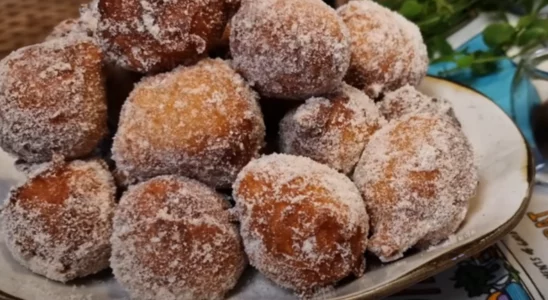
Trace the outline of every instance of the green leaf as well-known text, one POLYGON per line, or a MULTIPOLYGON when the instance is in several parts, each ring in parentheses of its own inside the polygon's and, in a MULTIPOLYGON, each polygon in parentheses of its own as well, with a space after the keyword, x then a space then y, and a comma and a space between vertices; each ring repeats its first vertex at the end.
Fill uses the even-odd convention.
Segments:
POLYGON ((547 32, 548 30, 548 19, 540 19, 537 18, 531 23, 530 27, 539 27, 544 28, 547 32))
POLYGON ((529 45, 536 42, 547 39, 548 37, 548 31, 541 27, 534 27, 526 30, 522 33, 519 35, 518 40, 517 42, 519 46, 529 45))
POLYGON ((437 46, 441 55, 449 55, 453 53, 454 51, 452 47, 448 42, 446 39, 440 38, 437 42, 437 46))
POLYGON ((376 1, 380 4, 392 10, 396 10, 400 7, 401 7, 403 0, 385 0, 381 1, 376 1))
POLYGON ((447 40, 440 36, 435 36, 427 41, 427 44, 429 53, 429 57, 432 58, 439 56, 444 57, 451 56, 454 52, 453 48, 452 47, 447 41, 447 40))
POLYGON ((454 7, 452 3, 449 2, 451 1, 445 0, 434 0, 434 1, 436 5, 436 9, 438 13, 444 13, 442 12, 450 13, 450 14, 454 13, 454 7))
POLYGON ((471 55, 466 55, 459 57, 456 61, 458 67, 463 68, 467 68, 471 66, 474 62, 474 57, 471 55))
POLYGON ((478 76, 482 76, 493 73, 498 70, 499 66, 498 61, 499 56, 492 51, 475 51, 474 54, 475 60, 471 67, 472 74, 478 76))
POLYGON ((526 16, 521 17, 518 22, 517 27, 519 29, 527 28, 528 26, 532 24, 535 19, 535 17, 530 15, 526 15, 526 16))
POLYGON ((479 64, 475 64, 471 66, 472 74, 476 76, 483 76, 494 73, 498 68, 498 64, 494 63, 483 63, 479 64))
POLYGON ((501 47, 511 43, 515 35, 515 30, 510 24, 506 23, 496 23, 488 25, 483 32, 483 38, 485 43, 489 46, 495 48, 501 47))
POLYGON ((529 13, 533 13, 534 11, 535 4, 535 0, 522 0, 518 1, 515 1, 519 3, 518 5, 521 4, 528 14, 529 13))
POLYGON ((423 5, 418 2, 419 1, 413 0, 408 0, 403 3, 399 10, 399 13, 409 19, 412 19, 418 16, 422 13, 423 9, 423 5))

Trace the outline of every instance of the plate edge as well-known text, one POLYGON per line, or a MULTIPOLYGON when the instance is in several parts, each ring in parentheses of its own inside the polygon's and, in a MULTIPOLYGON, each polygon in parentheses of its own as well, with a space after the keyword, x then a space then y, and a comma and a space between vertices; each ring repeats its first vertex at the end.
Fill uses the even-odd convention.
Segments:
POLYGON ((478 94, 489 100, 509 118, 520 134, 527 151, 527 176, 528 188, 520 206, 514 215, 498 228, 477 239, 450 251, 435 258, 431 261, 391 282, 364 293, 359 292, 355 294, 331 299, 332 300, 359 300, 380 299, 392 295, 409 287, 434 275, 442 272, 454 266, 458 263, 486 249, 494 244, 519 224, 525 214, 530 202, 535 182, 534 178, 536 173, 532 151, 523 134, 514 122, 490 97, 475 89, 455 81, 437 76, 428 75, 427 78, 431 78, 453 84, 478 94))
MULTIPOLYGON (((522 219, 525 214, 531 198, 534 185, 535 170, 532 152, 522 133, 518 128, 520 134, 527 151, 527 178, 528 184, 527 194, 519 208, 511 218, 498 228, 480 238, 446 253, 434 259, 421 267, 406 274, 392 282, 379 287, 369 292, 334 298, 331 300, 363 300, 383 298, 393 294, 454 266, 459 262, 477 253, 482 251, 495 243, 501 238, 512 230, 522 219)), ((479 94, 494 103, 492 99, 483 93, 472 88, 457 82, 436 76, 429 75, 427 77, 451 83, 479 94)), ((11 295, 10 295, 0 290, 0 300, 25 300, 11 295)), ((501 110, 501 108, 495 103, 496 107, 501 110)), ((510 119, 516 128, 515 123, 510 119)), ((509 118, 506 113, 503 113, 509 118)))

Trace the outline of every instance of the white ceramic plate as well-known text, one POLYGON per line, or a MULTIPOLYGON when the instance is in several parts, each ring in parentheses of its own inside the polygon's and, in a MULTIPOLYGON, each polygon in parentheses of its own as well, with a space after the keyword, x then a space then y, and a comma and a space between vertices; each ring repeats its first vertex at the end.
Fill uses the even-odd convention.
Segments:
MULTIPOLYGON (((524 139, 509 117, 489 99, 476 91, 442 79, 427 77, 421 86, 422 91, 429 95, 450 100, 466 134, 475 149, 480 171, 480 187, 478 197, 472 201, 469 213, 461 229, 445 243, 427 251, 411 254, 394 263, 383 265, 371 263, 366 274, 361 278, 343 283, 319 297, 325 299, 377 299, 395 292, 424 279, 449 267, 461 260, 486 248, 511 230, 523 216, 529 200, 534 174, 533 162, 524 139)), ((75 299, 127 299, 127 296, 108 272, 68 285, 56 283, 31 273, 12 260, 4 245, 0 242, 0 299, 37 299, 44 300, 75 299)), ((239 286, 229 295, 229 299, 295 299, 290 293, 279 288, 254 271, 249 269, 241 280, 239 286)), ((0 197, 4 198, 10 187, 24 178, 12 166, 13 161, 5 153, 0 153, 0 197)))

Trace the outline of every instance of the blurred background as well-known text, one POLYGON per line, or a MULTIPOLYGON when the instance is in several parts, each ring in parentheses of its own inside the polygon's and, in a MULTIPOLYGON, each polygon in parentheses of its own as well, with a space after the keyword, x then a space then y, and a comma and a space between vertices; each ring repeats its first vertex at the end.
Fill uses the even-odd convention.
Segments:
POLYGON ((88 2, 83 0, 0 0, 0 59, 10 53, 9 52, 22 46, 36 43, 41 41, 45 38, 55 25, 65 19, 78 16, 78 10, 81 4, 88 2))

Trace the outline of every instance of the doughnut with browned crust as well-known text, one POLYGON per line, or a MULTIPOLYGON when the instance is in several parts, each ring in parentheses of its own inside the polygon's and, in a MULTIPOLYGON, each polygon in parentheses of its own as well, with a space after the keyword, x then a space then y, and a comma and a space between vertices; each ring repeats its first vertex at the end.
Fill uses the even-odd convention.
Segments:
POLYGON ((142 73, 166 71, 172 69, 181 64, 187 65, 194 63, 206 55, 215 42, 221 37, 229 16, 229 9, 224 0, 183 0, 161 1, 137 0, 100 0, 98 5, 100 18, 96 35, 106 54, 107 59, 125 68, 142 73))
POLYGON ((208 299, 222 299, 225 293, 235 286, 246 265, 245 253, 236 226, 229 221, 228 202, 212 189, 196 181, 182 177, 172 176, 161 176, 129 188, 122 198, 114 216, 114 232, 111 240, 113 249, 111 264, 116 278, 134 299, 151 300, 208 299))
POLYGON ((331 285, 351 274, 360 275, 364 273, 365 259, 363 255, 367 245, 368 227, 368 218, 363 201, 356 187, 346 176, 327 166, 316 162, 308 158, 283 154, 271 154, 252 161, 241 171, 233 187, 233 193, 240 222, 240 230, 250 263, 267 277, 283 287, 291 289, 300 294, 307 294, 331 285))
POLYGON ((374 102, 361 91, 348 85, 344 84, 340 92, 322 97, 315 97, 308 99, 306 103, 291 111, 283 118, 280 124, 280 143, 282 152, 295 155, 302 155, 328 165, 337 170, 347 174, 351 172, 358 161, 364 148, 372 134, 383 126, 385 122, 374 102))
POLYGON ((338 14, 349 28, 351 39, 351 63, 344 81, 364 91, 372 98, 376 99, 384 93, 398 88, 406 84, 418 85, 426 73, 428 65, 428 58, 427 51, 418 27, 397 13, 390 10, 371 0, 353 0, 338 9, 338 14))
POLYGON ((213 187, 230 187, 237 174, 252 158, 256 157, 264 143, 265 128, 263 118, 257 101, 257 96, 237 73, 225 62, 219 59, 206 59, 191 67, 181 67, 169 72, 146 78, 136 85, 122 109, 118 131, 114 139, 113 148, 113 157, 119 170, 130 180, 144 180, 159 175, 177 174, 197 179, 213 187))
POLYGON ((54 162, 41 167, 22 185, 12 190, 2 213, 2 225, 6 244, 15 260, 34 272, 53 280, 64 282, 96 273, 108 267, 111 247, 109 241, 112 231, 112 218, 115 206, 115 187, 113 179, 105 163, 99 160, 89 161, 75 161, 67 163, 55 158, 54 162))
POLYGON ((320 0, 263 0, 261 1, 243 1, 241 7, 231 21, 230 50, 235 67, 263 96, 282 99, 303 99, 331 92, 338 89, 347 70, 350 58, 349 37, 348 30, 332 8, 320 0))
POLYGON ((36 163, 50 161, 54 153, 70 158, 77 158, 85 156, 92 152, 107 132, 107 110, 105 97, 104 78, 102 71, 102 55, 100 50, 90 38, 69 36, 64 38, 54 39, 43 43, 25 47, 15 51, 0 61, 0 146, 7 152, 28 163, 36 163))
POLYGON ((364 151, 353 175, 354 181, 360 190, 365 201, 371 220, 371 235, 368 249, 385 262, 391 261, 401 258, 406 250, 418 244, 423 247, 439 243, 455 232, 466 216, 469 201, 475 194, 479 178, 472 147, 460 127, 446 117, 434 112, 424 112, 408 115, 392 121, 374 134, 364 151))

